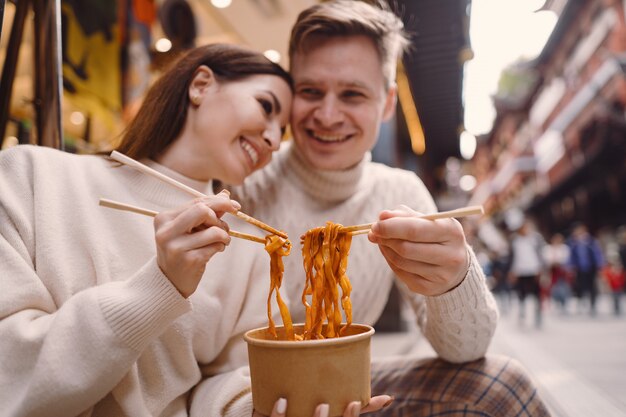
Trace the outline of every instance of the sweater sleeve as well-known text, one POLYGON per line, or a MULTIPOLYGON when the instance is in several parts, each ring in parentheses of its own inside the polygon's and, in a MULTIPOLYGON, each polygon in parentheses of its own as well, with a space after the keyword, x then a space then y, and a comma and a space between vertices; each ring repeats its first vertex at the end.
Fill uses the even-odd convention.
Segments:
MULTIPOLYGON (((459 363, 473 360, 484 356, 491 342, 497 324, 498 316, 497 305, 486 283, 486 279, 471 247, 467 245, 470 264, 465 278, 458 287, 442 295, 431 297, 415 294, 408 290, 405 285, 399 285, 412 307, 419 327, 437 354, 447 361, 459 363)), ((422 182, 412 173, 403 173, 401 178, 398 174, 396 185, 411 207, 423 213, 432 213, 437 211, 432 197, 422 182)))
POLYGON ((71 278, 59 276, 40 276, 37 271, 47 262, 71 262, 71 259, 51 259, 40 255, 47 250, 34 244, 37 235, 32 218, 32 206, 28 204, 33 195, 28 179, 20 178, 24 170, 6 171, 6 159, 0 161, 0 297, 0 401, 4 414, 14 416, 71 416, 80 414, 105 397, 132 367, 146 345, 160 335, 164 328, 190 309, 190 305, 169 282, 152 259, 133 275, 125 279, 64 294, 48 290, 52 280, 64 281, 71 278))
POLYGON ((106 395, 131 368, 148 342, 155 339, 174 319, 190 309, 187 303, 161 274, 154 260, 127 281, 115 282, 84 290, 71 297, 57 309, 53 308, 54 302, 37 276, 24 265, 19 266, 4 239, 0 243, 0 263, 4 265, 13 263, 10 268, 3 268, 3 290, 0 294, 0 355, 3 359, 0 374, 0 401, 11 416, 73 416, 92 406, 106 395))
POLYGON ((204 380, 195 387, 193 394, 190 409, 190 417, 246 417, 251 415, 253 410, 249 371, 249 367, 242 367, 233 371, 220 374, 204 380))
POLYGON ((419 326, 437 354, 443 359, 450 362, 459 363, 473 360, 483 357, 486 353, 496 329, 498 317, 498 312, 496 303, 486 284, 484 274, 472 250, 468 247, 470 259, 470 266, 464 279, 460 285, 452 290, 439 296, 425 297, 410 293, 406 288, 404 291, 414 308, 419 326))

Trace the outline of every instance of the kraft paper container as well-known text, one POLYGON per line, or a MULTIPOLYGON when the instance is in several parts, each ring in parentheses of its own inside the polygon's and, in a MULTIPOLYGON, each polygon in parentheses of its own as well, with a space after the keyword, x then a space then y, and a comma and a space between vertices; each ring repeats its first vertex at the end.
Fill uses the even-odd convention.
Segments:
MULTIPOLYGON (((330 417, 341 416, 349 403, 353 401, 360 401, 364 407, 369 401, 371 395, 370 376, 370 343, 374 330, 371 326, 356 324, 352 324, 345 336, 330 339, 299 341, 286 341, 283 326, 277 327, 278 341, 267 332, 267 327, 251 330, 244 335, 248 348, 254 409, 263 414, 269 416, 277 400, 282 397, 287 399, 287 417, 312 417, 317 405, 324 402, 329 404, 330 417)), ((297 334, 302 334, 303 324, 294 325, 294 329, 297 334)))

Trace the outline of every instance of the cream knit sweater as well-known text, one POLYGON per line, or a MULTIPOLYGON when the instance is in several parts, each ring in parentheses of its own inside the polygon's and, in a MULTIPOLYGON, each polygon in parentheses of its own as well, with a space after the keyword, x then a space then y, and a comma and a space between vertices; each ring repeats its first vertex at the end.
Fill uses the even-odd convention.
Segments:
MULTIPOLYGON (((251 408, 246 352, 241 336, 247 329, 267 325, 265 303, 269 286, 269 257, 260 245, 234 238, 226 251, 211 259, 198 290, 185 301, 156 266, 152 220, 135 214, 116 211, 98 206, 100 196, 159 211, 184 203, 189 196, 150 177, 96 156, 76 156, 46 148, 22 146, 0 153, 0 359, 0 414, 11 416, 188 416, 250 416, 251 408), (188 393, 198 384, 193 397, 188 393)), ((413 174, 365 161, 354 169, 339 173, 307 172, 298 156, 285 146, 270 165, 240 189, 245 211, 297 237, 304 231, 330 220, 348 225, 375 220, 380 210, 405 204, 424 212, 434 211, 432 200, 421 182, 413 174)), ((498 313, 473 255, 470 270, 462 285, 440 297, 411 297, 422 329, 438 354, 452 361, 465 361, 484 355, 495 328, 498 313)), ((363 236, 354 238, 347 271, 353 285, 354 322, 373 323, 379 316, 394 278, 378 249, 363 236)), ((282 293, 288 301, 295 320, 301 320, 300 293, 304 277, 297 243, 285 263, 286 269, 282 293)), ((211 193, 211 184, 195 182, 148 160, 143 162, 205 193, 211 193)), ((257 235, 263 234, 228 214, 224 218, 232 228, 257 235)), ((273 309, 279 324, 278 308, 273 309)))
MULTIPOLYGON (((349 225, 375 221, 382 210, 395 208, 402 204, 424 213, 436 212, 432 198, 421 181, 414 173, 370 162, 369 154, 357 167, 344 171, 321 171, 308 167, 291 143, 285 143, 274 156, 271 165, 247 178, 244 186, 233 189, 233 197, 242 204, 242 210, 269 224, 286 231, 294 244, 290 255, 284 259, 285 269, 281 293, 288 303, 294 322, 304 322, 304 309, 301 303, 301 294, 305 278, 298 239, 308 229, 323 225, 328 221, 349 225)), ((486 352, 496 327, 498 315, 496 304, 486 284, 484 275, 470 248, 470 268, 463 282, 454 290, 436 297, 427 297, 410 293, 401 282, 398 287, 405 292, 415 312, 418 326, 440 357, 453 362, 464 362, 482 357, 486 352)), ((395 280, 394 275, 376 245, 369 242, 365 236, 355 236, 352 241, 347 270, 352 286, 353 322, 374 325, 384 308, 389 291, 395 280)), ((206 404, 212 398, 228 397, 239 399, 230 403, 228 408, 213 411, 224 415, 241 416, 250 414, 250 394, 246 391, 248 372, 245 368, 229 374, 223 374, 201 384, 197 391, 195 404, 206 404), (238 384, 243 388, 239 391, 233 390, 238 384)), ((265 254, 257 254, 261 259, 269 277, 269 264, 265 254)), ((233 348, 242 338, 238 334, 229 344, 233 348)), ((273 308, 277 323, 281 323, 275 304, 273 308)), ((267 325, 266 320, 262 319, 258 325, 267 325)), ((199 409, 192 408, 192 416, 199 409)))
MULTIPOLYGON (((154 229, 151 218, 98 206, 100 196, 159 211, 176 206, 190 199, 188 195, 139 172, 97 156, 77 156, 46 148, 20 146, 0 153, 0 415, 13 417, 128 416, 188 416, 189 391, 203 378, 198 363, 211 363, 226 346, 232 334, 238 334, 254 325, 242 319, 242 312, 247 312, 247 289, 255 257, 265 254, 262 245, 233 238, 226 251, 211 258, 199 289, 188 299, 184 299, 161 272, 155 261, 154 229)), ((144 161, 161 171, 205 193, 211 193, 211 184, 192 181, 149 161, 144 161)), ((257 289, 259 311, 254 313, 264 318, 267 281, 257 289)), ((254 232, 230 214, 223 218, 238 230, 254 232)))

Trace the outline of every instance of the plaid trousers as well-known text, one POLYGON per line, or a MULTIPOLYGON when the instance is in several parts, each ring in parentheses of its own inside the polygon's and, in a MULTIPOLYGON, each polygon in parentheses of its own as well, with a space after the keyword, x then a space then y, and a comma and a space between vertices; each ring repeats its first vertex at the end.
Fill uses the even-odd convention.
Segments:
POLYGON ((475 361, 459 364, 455 364, 439 359, 390 358, 372 362, 372 395, 390 395, 395 397, 394 401, 381 411, 367 415, 379 417, 423 416, 470 417, 542 417, 550 414, 525 370, 516 360, 501 356, 490 356, 475 361))

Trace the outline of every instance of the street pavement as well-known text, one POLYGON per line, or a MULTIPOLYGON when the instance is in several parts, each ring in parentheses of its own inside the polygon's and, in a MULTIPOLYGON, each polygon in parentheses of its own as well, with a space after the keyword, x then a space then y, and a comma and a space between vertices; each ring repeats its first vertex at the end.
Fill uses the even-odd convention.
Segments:
MULTIPOLYGON (((623 313, 618 317, 613 314, 610 296, 605 293, 598 298, 597 314, 593 317, 589 315, 587 306, 583 303, 578 304, 572 299, 565 313, 550 302, 544 304, 541 326, 536 328, 534 300, 527 300, 524 320, 519 319, 519 305, 515 299, 508 305, 500 302, 501 318, 489 354, 503 354, 514 358, 523 364, 537 385, 542 396, 555 417, 626 417, 626 296, 622 300, 623 313)), ((375 333, 371 351, 374 357, 409 353, 433 357, 435 351, 425 342, 416 347, 409 332, 395 333, 375 333)))
POLYGON ((540 327, 536 326, 534 300, 526 300, 524 320, 519 320, 519 304, 514 301, 508 310, 501 307, 501 319, 493 343, 492 352, 504 354, 518 359, 528 370, 538 385, 543 396, 550 406, 554 415, 560 417, 596 416, 601 417, 626 417, 626 311, 626 297, 622 297, 623 311, 622 316, 615 316, 612 310, 612 300, 608 294, 603 294, 598 299, 596 316, 590 316, 587 303, 578 303, 576 299, 571 300, 565 311, 561 311, 556 305, 550 302, 545 303, 540 327))

